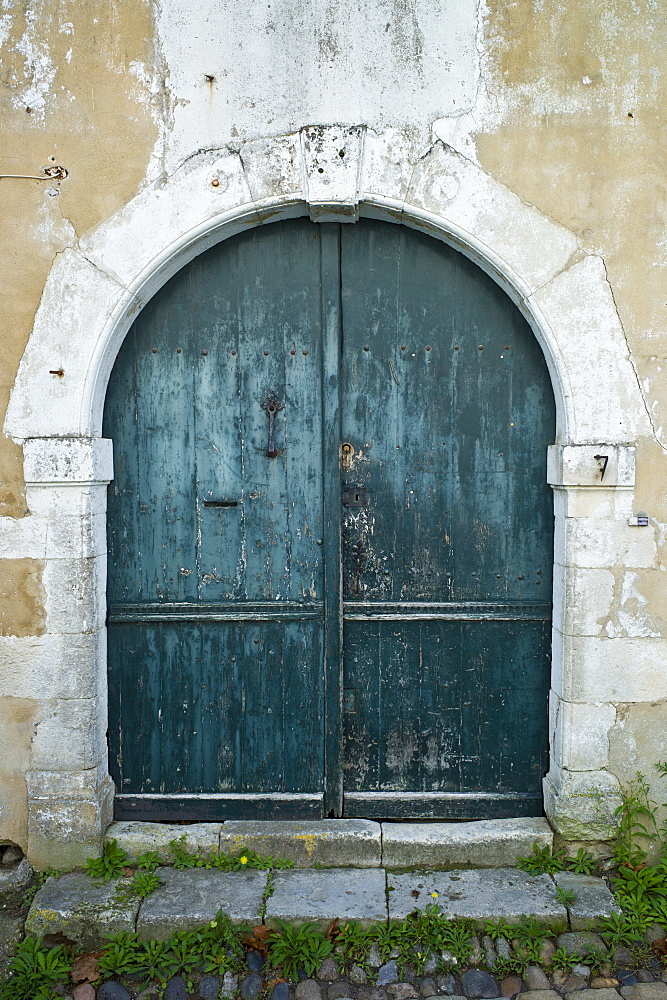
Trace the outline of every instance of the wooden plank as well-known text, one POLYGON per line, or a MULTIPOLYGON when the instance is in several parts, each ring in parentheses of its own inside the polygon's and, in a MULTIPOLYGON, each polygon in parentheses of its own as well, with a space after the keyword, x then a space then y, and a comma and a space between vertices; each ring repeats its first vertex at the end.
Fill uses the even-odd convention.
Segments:
POLYGON ((324 657, 326 683, 325 734, 325 816, 342 816, 343 773, 342 768, 342 619, 341 558, 341 491, 340 468, 341 418, 339 392, 341 336, 340 226, 324 223, 320 226, 321 236, 322 328, 323 345, 322 378, 323 419, 322 436, 322 454, 325 506, 323 539, 325 620, 324 657))
POLYGON ((323 602, 300 603, 296 602, 247 602, 238 601, 213 604, 196 603, 188 604, 145 603, 121 604, 111 605, 108 618, 110 624, 132 622, 137 623, 159 621, 230 621, 280 621, 321 619, 323 615, 323 602))
POLYGON ((470 602, 343 602, 344 621, 363 620, 380 620, 388 618, 395 620, 473 620, 477 621, 490 620, 518 621, 529 620, 546 621, 551 620, 552 606, 549 602, 470 602))
POLYGON ((142 820, 150 822, 213 822, 237 819, 266 820, 307 820, 318 819, 322 817, 323 801, 321 795, 265 795, 253 793, 246 795, 176 795, 163 796, 141 795, 116 795, 114 803, 114 820, 142 820))
POLYGON ((527 795, 513 794, 479 794, 411 793, 350 793, 346 792, 344 798, 346 816, 350 818, 364 818, 376 820, 410 819, 459 820, 473 820, 493 818, 507 818, 523 816, 543 816, 542 794, 527 795))

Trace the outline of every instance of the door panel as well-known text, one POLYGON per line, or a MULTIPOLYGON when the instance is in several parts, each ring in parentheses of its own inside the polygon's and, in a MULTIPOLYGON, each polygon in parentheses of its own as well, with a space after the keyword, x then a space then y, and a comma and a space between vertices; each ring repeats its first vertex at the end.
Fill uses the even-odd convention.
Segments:
POLYGON ((546 445, 553 439, 554 409, 544 360, 525 321, 500 289, 463 256, 429 237, 395 226, 370 222, 342 231, 343 354, 342 359, 343 478, 368 504, 345 508, 343 528, 344 682, 347 696, 345 770, 346 809, 368 814, 375 800, 382 816, 406 814, 400 793, 409 792, 410 814, 420 814, 415 792, 456 794, 458 816, 479 814, 481 806, 469 796, 486 791, 488 814, 508 809, 507 794, 513 796, 512 813, 541 812, 541 780, 546 764, 544 709, 547 698, 551 577, 551 501, 545 475, 546 445))
POLYGON ((169 282, 142 313, 126 339, 111 376, 103 432, 115 439, 116 473, 109 496, 111 766, 118 787, 125 794, 208 793, 323 793, 323 655, 321 293, 319 232, 308 222, 296 222, 247 233, 202 255, 169 282), (275 457, 267 457, 269 414, 262 405, 271 391, 280 399, 275 417, 275 457))
MULTIPOLYGON (((345 627, 345 688, 348 699, 354 691, 355 711, 346 714, 345 802, 347 815, 404 816, 422 812, 413 793, 447 792, 441 803, 441 815, 462 818, 541 814, 541 796, 535 780, 542 775, 544 743, 544 717, 536 708, 544 705, 544 674, 548 666, 548 655, 536 663, 536 649, 549 649, 550 621, 426 621, 414 620, 347 621, 345 627), (399 793, 412 792, 408 809, 399 793), (477 802, 477 793, 487 793, 483 803, 477 802)), ((427 795, 423 804, 429 816, 427 795)))
POLYGON ((339 815, 476 817, 540 813, 546 750, 552 539, 551 497, 545 478, 546 445, 554 438, 553 400, 543 357, 525 321, 500 289, 463 256, 421 233, 377 221, 339 226, 297 221, 264 226, 226 241, 189 264, 146 306, 127 337, 110 378, 103 433, 114 440, 116 477, 109 494, 109 627, 110 767, 119 789, 116 816, 152 819, 339 815), (274 454, 269 455, 269 396, 275 392, 274 454))

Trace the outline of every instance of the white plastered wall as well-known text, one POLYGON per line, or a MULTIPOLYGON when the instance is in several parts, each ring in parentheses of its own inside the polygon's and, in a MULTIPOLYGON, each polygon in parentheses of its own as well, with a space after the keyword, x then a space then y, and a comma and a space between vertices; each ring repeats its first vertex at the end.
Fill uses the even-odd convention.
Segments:
POLYGON ((110 817, 113 789, 106 770, 105 486, 112 477, 111 443, 100 438, 106 384, 117 353, 134 316, 171 275, 208 247, 246 228, 306 214, 316 221, 378 218, 420 229, 462 251, 503 287, 529 320, 549 365, 557 406, 557 439, 549 454, 548 477, 556 495, 553 673, 550 709, 551 770, 545 781, 545 809, 555 828, 570 840, 608 838, 619 785, 608 769, 608 731, 615 719, 615 703, 667 697, 664 639, 651 635, 620 639, 600 634, 599 622, 612 604, 609 576, 615 566, 651 566, 656 551, 653 527, 633 527, 634 441, 650 429, 601 259, 579 251, 574 236, 527 205, 459 153, 439 142, 418 159, 396 133, 332 124, 199 153, 149 187, 100 228, 58 258, 49 277, 10 402, 4 431, 23 444, 30 516, 17 521, 3 544, 17 555, 45 560, 47 633, 27 640, 3 639, 2 656, 10 664, 0 683, 0 694, 52 700, 52 716, 37 729, 27 781, 29 798, 29 855, 35 864, 76 865, 99 848, 103 830, 110 817))

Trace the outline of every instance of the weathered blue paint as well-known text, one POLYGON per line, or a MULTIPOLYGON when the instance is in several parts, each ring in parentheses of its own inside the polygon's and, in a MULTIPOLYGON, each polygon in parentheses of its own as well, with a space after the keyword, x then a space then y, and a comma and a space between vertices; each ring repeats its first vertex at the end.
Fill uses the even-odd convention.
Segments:
POLYGON ((258 230, 202 255, 168 283, 138 318, 121 350, 109 385, 104 430, 115 442, 116 472, 109 499, 109 665, 112 773, 122 793, 319 793, 321 799, 324 780, 323 557, 320 232, 307 222, 258 230), (274 391, 284 403, 275 420, 276 458, 267 458, 269 420, 262 403, 274 391))
POLYGON ((555 420, 553 398, 544 360, 529 327, 503 292, 471 262, 444 244, 397 226, 369 223, 342 231, 343 362, 342 397, 344 481, 368 490, 368 506, 346 509, 343 532, 345 688, 356 691, 357 712, 346 714, 345 786, 348 812, 364 815, 411 815, 416 803, 402 792, 448 793, 439 806, 441 814, 467 816, 541 813, 541 779, 546 767, 546 707, 548 683, 553 514, 546 478, 546 447, 553 439, 555 420), (360 572, 353 546, 364 551, 360 572), (475 792, 491 796, 480 805, 475 792))
POLYGON ((236 815, 502 815, 540 812, 539 782, 545 766, 552 532, 544 456, 554 428, 553 401, 544 362, 527 324, 499 288, 457 252, 423 235, 385 223, 317 226, 301 220, 264 227, 227 241, 194 261, 166 285, 139 317, 121 350, 109 384, 104 433, 115 440, 116 476, 109 495, 109 652, 111 768, 120 792, 119 815, 184 818, 236 815), (275 410, 275 457, 268 457, 269 414, 263 405, 272 391, 283 405, 275 410))

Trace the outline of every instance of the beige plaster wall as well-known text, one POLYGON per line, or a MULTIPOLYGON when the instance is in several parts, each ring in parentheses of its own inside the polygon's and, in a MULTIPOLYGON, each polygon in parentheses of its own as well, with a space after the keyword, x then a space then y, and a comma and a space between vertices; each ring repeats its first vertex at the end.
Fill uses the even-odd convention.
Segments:
POLYGON ((0 844, 8 842, 19 843, 25 850, 27 834, 27 799, 25 773, 29 766, 29 754, 36 704, 28 699, 7 697, 0 700, 0 844))
POLYGON ((20 637, 43 634, 45 630, 44 590, 42 582, 42 575, 44 566, 42 561, 28 558, 18 559, 10 559, 2 558, 0 562, 0 635, 20 637))
MULTIPOLYGON (((0 174, 42 174, 44 168, 62 164, 69 174, 60 182, 0 178, 0 426, 4 418, 7 402, 47 276, 57 254, 128 201, 142 184, 158 141, 158 119, 164 115, 161 60, 155 36, 152 6, 144 0, 116 0, 112 3, 58 0, 1 0, 0 13, 0 174)), ((42 713, 39 701, 11 697, 0 699, 0 841, 27 842, 25 772, 29 765, 31 718, 42 713)), ((0 634, 16 636, 41 635, 45 628, 40 566, 35 559, 0 559, 0 634)), ((20 519, 30 515, 26 504, 20 448, 0 434, 0 517, 20 519)))

